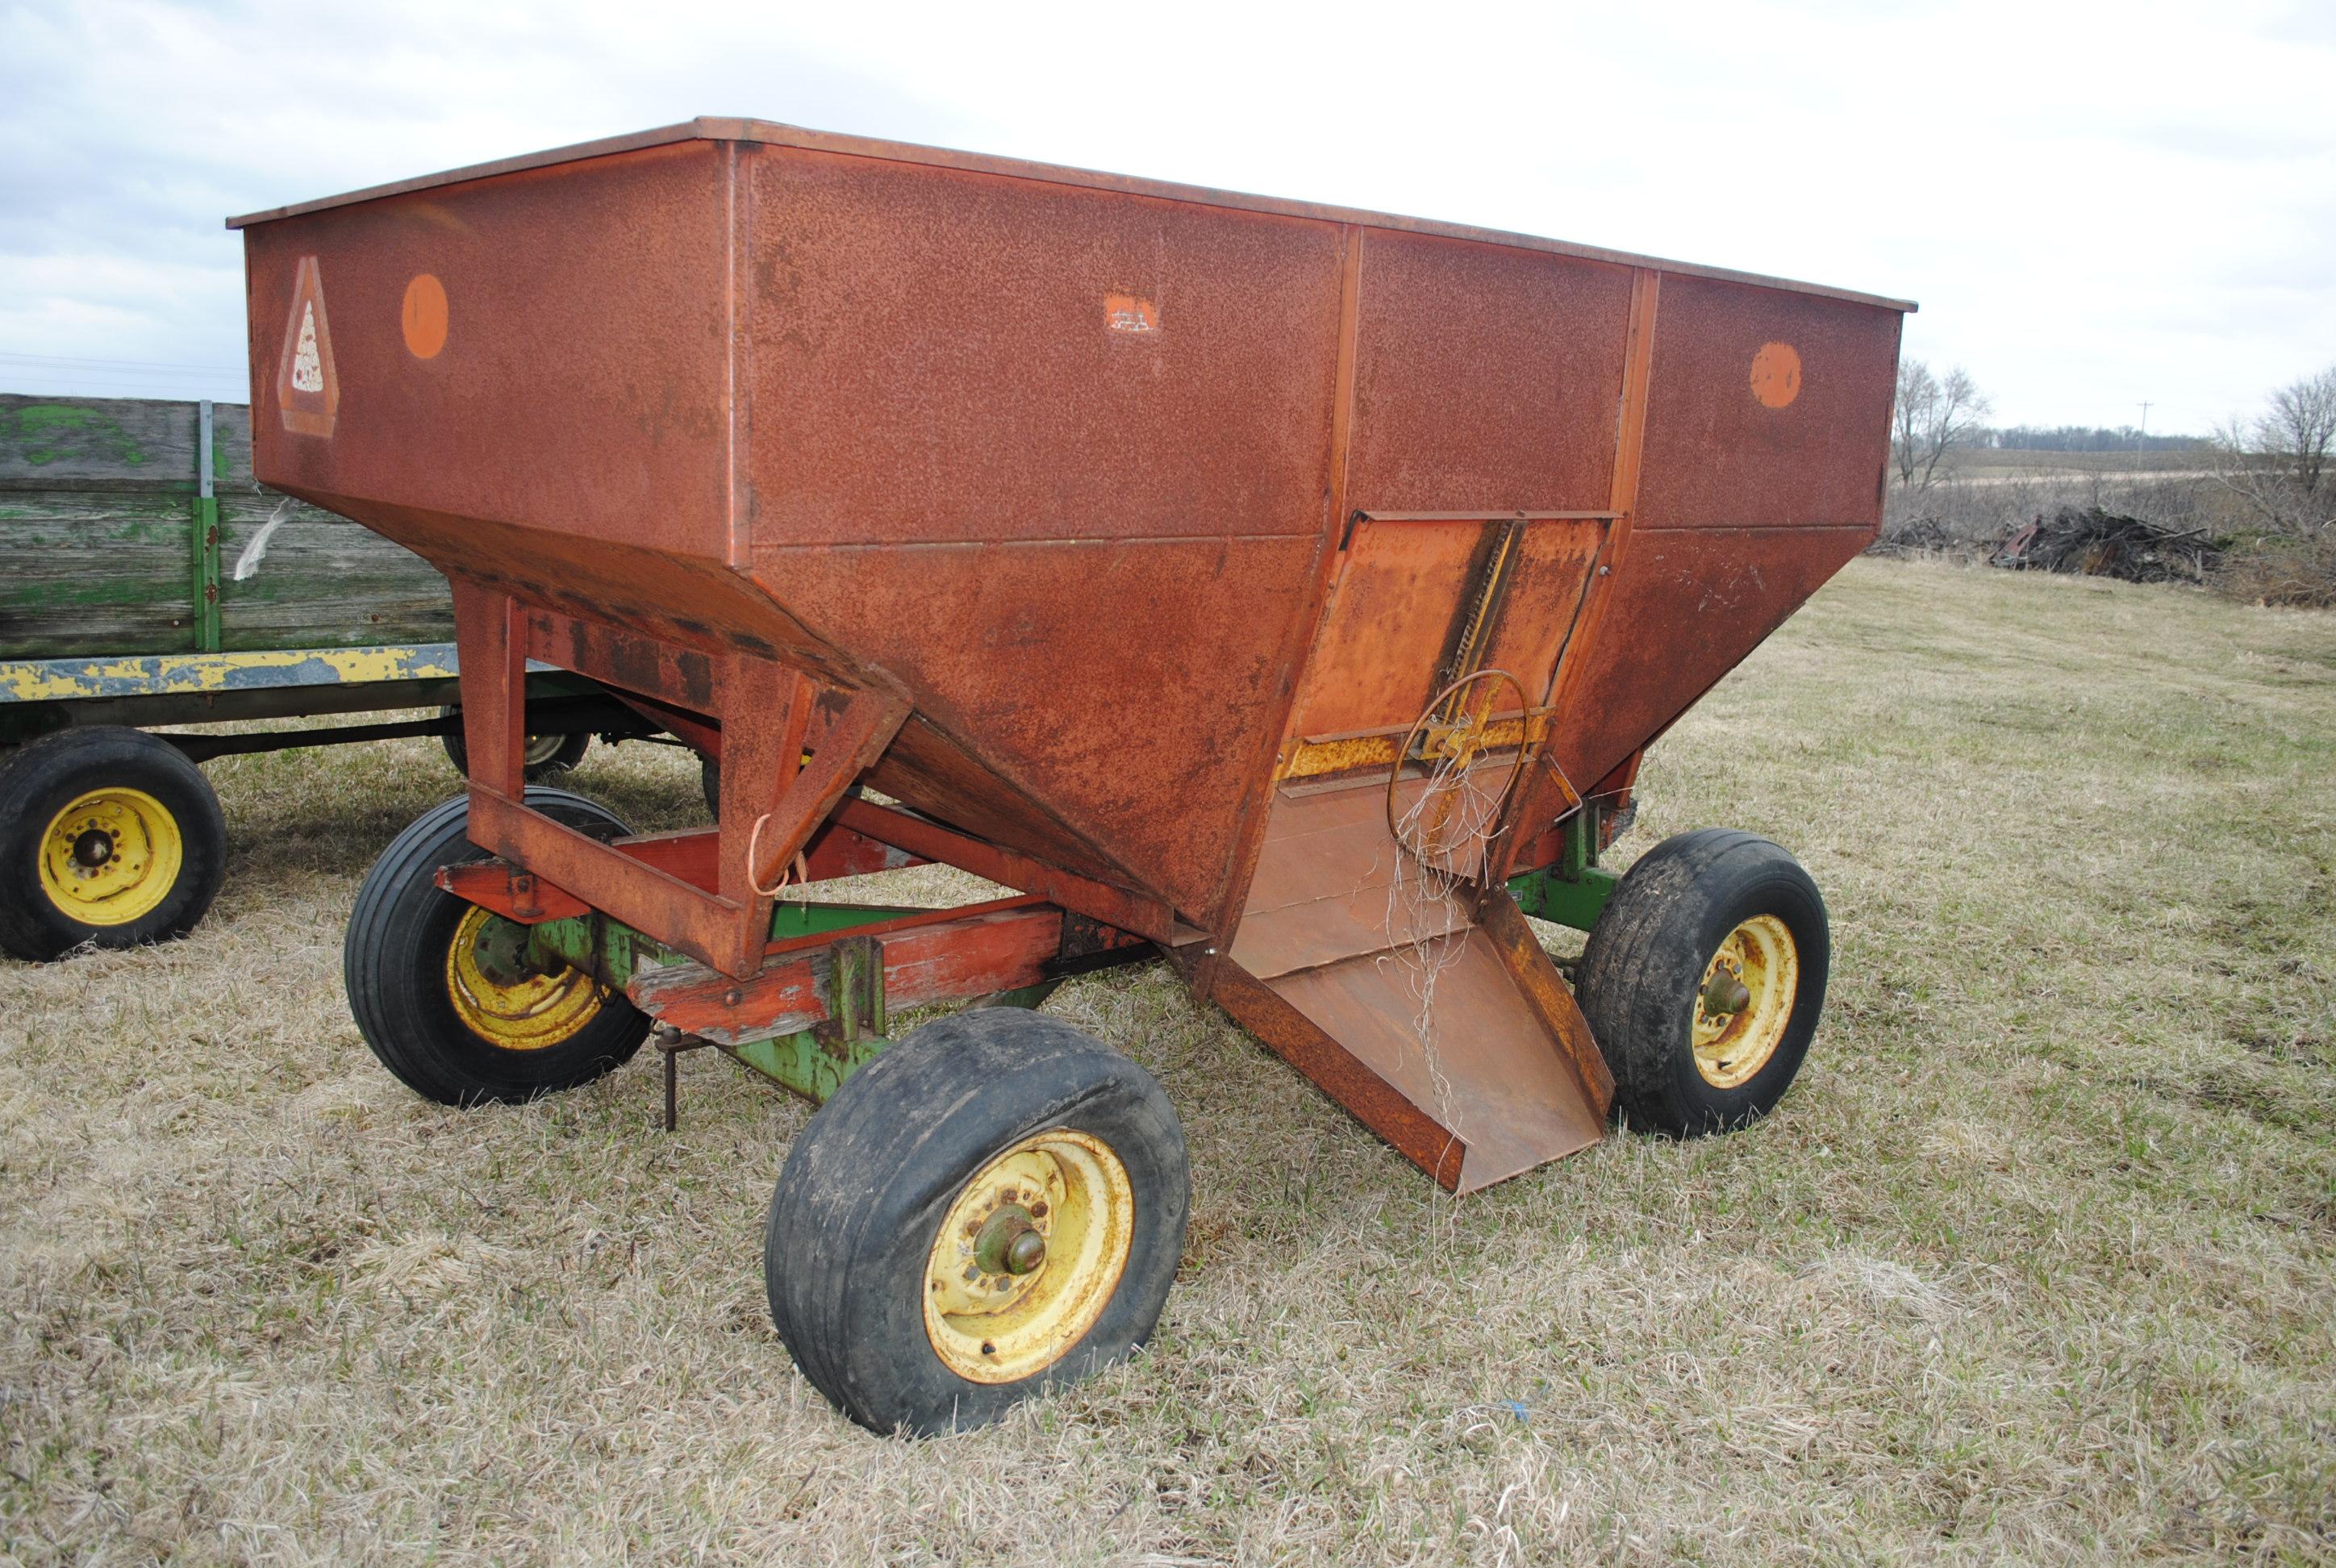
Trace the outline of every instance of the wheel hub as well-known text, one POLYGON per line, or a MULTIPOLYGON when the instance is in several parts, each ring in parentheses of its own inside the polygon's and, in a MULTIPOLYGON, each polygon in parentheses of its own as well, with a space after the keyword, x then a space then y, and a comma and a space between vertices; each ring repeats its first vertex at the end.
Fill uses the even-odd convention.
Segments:
POLYGON ((1757 915, 1740 923, 1727 936, 1712 957, 1695 997, 1691 1039, 1697 1069, 1706 1082, 1718 1088, 1736 1088, 1757 1076, 1773 1056, 1790 1022, 1798 989, 1798 952, 1789 929, 1774 915, 1757 915))
MULTIPOLYGON (((1004 1274, 1018 1278, 1031 1274, 1045 1262, 1046 1240, 1033 1213, 1017 1203, 1007 1203, 996 1209, 976 1235, 973 1251, 975 1264, 984 1275, 1004 1274)), ((1041 1199, 1035 1206, 1043 1211, 1049 1206, 1041 1199)))
POLYGON ((471 906, 459 922, 448 945, 445 979, 449 998, 460 1021, 489 1044, 510 1050, 541 1050, 572 1038, 599 1015, 610 992, 590 975, 567 966, 549 974, 530 957, 528 929, 479 906, 471 906))
POLYGON ((79 795, 51 819, 42 841, 38 870, 41 888, 52 903, 71 919, 87 926, 122 926, 141 919, 161 905, 178 881, 186 849, 176 817, 160 800, 141 790, 109 785, 79 795))
POLYGON ((1014 1382, 1042 1370, 1075 1346, 1103 1312, 1126 1264, 1134 1232, 1134 1193, 1125 1167, 1106 1144, 1085 1133, 1058 1129, 1026 1139, 977 1173, 949 1206, 931 1246, 925 1279, 924 1315, 928 1339, 945 1365, 968 1380, 987 1383, 1014 1382))

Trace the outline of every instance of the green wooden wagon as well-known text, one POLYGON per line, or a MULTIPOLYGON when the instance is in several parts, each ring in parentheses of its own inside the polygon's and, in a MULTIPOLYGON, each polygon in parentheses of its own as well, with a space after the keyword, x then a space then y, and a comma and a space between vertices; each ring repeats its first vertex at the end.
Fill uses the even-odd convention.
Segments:
MULTIPOLYGON (((219 805, 197 765, 223 755, 423 735, 443 735, 460 766, 456 657, 446 580, 429 564, 368 529, 261 488, 251 476, 248 407, 234 403, 0 396, 0 948, 21 959, 49 959, 80 946, 123 947, 184 935, 206 912, 222 881, 225 842, 219 805), (391 711, 430 709, 418 718, 220 734, 154 727, 391 711)), ((581 677, 547 671, 530 675, 529 764, 538 777, 572 766, 595 734, 641 735, 645 724, 581 677)))

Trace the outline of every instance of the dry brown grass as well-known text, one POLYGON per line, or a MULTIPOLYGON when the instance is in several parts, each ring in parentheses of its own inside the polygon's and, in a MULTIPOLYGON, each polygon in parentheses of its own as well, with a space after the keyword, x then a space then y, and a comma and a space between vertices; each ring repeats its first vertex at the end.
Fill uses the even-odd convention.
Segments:
MULTIPOLYGON (((2111 583, 1861 560, 1653 753, 1632 852, 1674 829, 1718 822, 1766 831, 1803 853, 1832 902, 1838 946, 1833 1006, 1801 1084, 1762 1127, 1689 1145, 1625 1137, 1456 1205, 1156 969, 1081 981, 1049 1004, 1158 1073, 1192 1132, 1197 1199, 1189 1259, 1152 1353, 988 1432, 917 1445, 876 1439, 844 1423, 791 1370, 762 1304, 757 1251, 766 1193, 804 1110, 715 1060, 686 1062, 682 1131, 658 1135, 654 1064, 536 1106, 459 1114, 418 1102, 374 1065, 339 997, 339 931, 357 880, 382 842, 450 786, 424 745, 216 764, 236 848, 227 894, 196 937, 169 950, 0 970, 0 1541, 23 1560, 1192 1562, 2116 1558, 2190 1551, 2336 1555, 2336 619, 2111 583)), ((599 751, 575 780, 646 828, 692 819, 695 787, 673 757, 599 751)))

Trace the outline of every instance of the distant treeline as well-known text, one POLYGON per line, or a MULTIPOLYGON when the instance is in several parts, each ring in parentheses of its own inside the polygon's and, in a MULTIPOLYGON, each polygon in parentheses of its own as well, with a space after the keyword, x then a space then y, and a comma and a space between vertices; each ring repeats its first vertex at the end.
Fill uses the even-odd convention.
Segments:
POLYGON ((1982 427, 1971 433, 1971 445, 2017 450, 2081 453, 2203 450, 2211 443, 2204 437, 2185 434, 2143 434, 2134 426, 2108 428, 2068 425, 2049 428, 2021 425, 2006 427, 1982 427))

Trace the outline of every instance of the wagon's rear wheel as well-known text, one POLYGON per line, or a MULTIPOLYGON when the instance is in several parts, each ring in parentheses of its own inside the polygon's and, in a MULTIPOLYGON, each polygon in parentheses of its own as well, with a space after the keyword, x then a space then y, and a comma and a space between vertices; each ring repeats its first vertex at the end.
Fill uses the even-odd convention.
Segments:
POLYGON ((850 1417, 875 1430, 926 1434, 985 1425, 1022 1399, 1085 1377, 1141 1347, 1154 1328, 1181 1257, 1189 1205, 1189 1177, 1181 1125, 1155 1082, 1139 1067, 1055 1018, 1014 1009, 962 1013, 922 1027, 850 1079, 796 1140, 773 1197, 765 1239, 765 1279, 774 1321, 803 1374, 850 1417))
POLYGON ((219 803, 202 773, 169 742, 131 728, 100 726, 65 731, 20 746, 0 766, 0 948, 27 960, 51 959, 85 943, 116 950, 183 936, 200 921, 219 891, 224 873, 225 832, 219 803))
MULTIPOLYGON (((548 783, 577 766, 589 751, 591 739, 589 733, 529 734, 524 739, 522 755, 524 777, 529 784, 548 783)), ((462 732, 451 731, 441 737, 445 753, 456 771, 467 776, 467 745, 462 732)), ((446 706, 440 711, 443 717, 460 717, 460 706, 446 706)))
MULTIPOLYGON (((439 868, 486 857, 466 836, 467 802, 458 797, 423 814, 393 842, 368 873, 353 911, 345 944, 345 977, 351 1010, 368 1046, 397 1078, 426 1097, 452 1105, 523 1101, 596 1079, 631 1057, 647 1034, 648 1020, 620 994, 577 969, 531 961, 524 928, 435 887, 439 868)), ((627 828, 611 813, 581 796, 550 789, 529 789, 526 803, 554 819, 600 839, 624 836, 627 828)))
POLYGON ((1747 833, 1704 829, 1667 839, 1637 862, 1617 887, 1590 935, 1581 965, 1581 1005, 1616 1080, 1616 1107, 1634 1125, 1680 1137, 1740 1128, 1771 1110, 1801 1066, 1822 1010, 1829 968, 1829 928, 1823 899, 1805 869, 1779 845, 1747 833))

